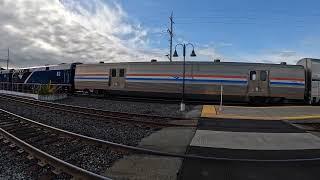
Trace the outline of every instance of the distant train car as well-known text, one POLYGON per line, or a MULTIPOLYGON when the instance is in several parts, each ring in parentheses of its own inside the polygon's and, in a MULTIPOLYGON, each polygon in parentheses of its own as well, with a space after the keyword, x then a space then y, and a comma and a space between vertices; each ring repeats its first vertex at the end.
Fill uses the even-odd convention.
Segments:
POLYGON ((36 85, 47 84, 52 83, 50 84, 57 87, 61 90, 66 91, 71 91, 73 90, 74 80, 74 73, 76 64, 61 64, 57 65, 54 65, 37 67, 27 68, 17 69, 13 70, 12 75, 12 82, 13 86, 22 85, 26 86, 27 85, 36 85))
MULTIPOLYGON (((271 64, 249 63, 213 62, 186 62, 185 87, 186 98, 213 100, 219 99, 221 86, 223 86, 223 95, 225 99, 252 101, 262 101, 290 99, 299 100, 304 100, 305 84, 305 76, 304 67, 299 65, 271 64)), ((180 97, 182 92, 183 70, 183 62, 130 62, 128 63, 115 63, 85 64, 77 65, 75 73, 75 89, 77 90, 98 93, 113 93, 131 95, 157 97, 180 97)))
POLYGON ((297 64, 304 66, 306 71, 305 70, 306 81, 305 92, 306 100, 310 103, 308 104, 313 104, 320 103, 320 59, 317 59, 305 58, 297 62, 297 64))

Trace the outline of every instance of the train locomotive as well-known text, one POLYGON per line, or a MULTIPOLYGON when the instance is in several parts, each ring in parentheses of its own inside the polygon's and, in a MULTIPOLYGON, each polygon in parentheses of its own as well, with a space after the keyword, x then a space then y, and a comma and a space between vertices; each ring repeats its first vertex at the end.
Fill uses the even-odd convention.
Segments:
POLYGON ((182 84, 184 78, 185 84, 185 96, 187 99, 206 100, 219 100, 222 92, 224 100, 240 101, 267 102, 290 100, 304 101, 314 104, 319 103, 320 99, 320 60, 314 59, 302 59, 295 65, 288 65, 284 63, 278 64, 227 62, 214 61, 216 62, 186 62, 185 66, 182 62, 133 62, 111 63, 82 64, 78 63, 57 65, 55 66, 46 66, 39 68, 29 68, 7 71, 9 70, 1 71, 0 77, 1 83, 14 84, 45 84, 50 82, 64 89, 69 92, 81 92, 99 94, 117 94, 133 96, 152 97, 162 97, 181 98, 182 84), (183 79, 183 68, 185 67, 185 75, 183 79))
POLYGON ((74 89, 74 75, 75 71, 76 63, 71 64, 61 64, 57 65, 43 66, 27 68, 4 70, 0 71, 0 89, 5 90, 30 91, 37 86, 50 84, 54 87, 61 92, 61 91, 66 92, 72 92, 74 89))

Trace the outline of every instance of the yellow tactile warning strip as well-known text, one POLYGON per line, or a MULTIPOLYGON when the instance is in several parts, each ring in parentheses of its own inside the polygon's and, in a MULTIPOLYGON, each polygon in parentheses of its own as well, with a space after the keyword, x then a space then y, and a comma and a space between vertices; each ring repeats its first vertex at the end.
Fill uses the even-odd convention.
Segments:
POLYGON ((211 118, 228 119, 236 119, 269 120, 312 120, 310 121, 316 120, 320 121, 320 114, 316 112, 320 112, 320 107, 311 107, 306 110, 315 109, 310 112, 305 112, 301 110, 307 106, 282 106, 276 107, 278 106, 272 107, 250 107, 228 106, 224 106, 220 112, 219 106, 209 105, 203 105, 201 117, 211 118), (289 113, 284 113, 282 112, 278 114, 272 111, 273 108, 277 108, 274 110, 288 111, 289 113), (291 111, 295 111, 295 109, 303 112, 300 114, 294 113, 290 114, 290 110, 291 111))
POLYGON ((217 112, 214 105, 203 105, 201 116, 201 117, 205 117, 209 118, 214 117, 217 115, 217 112))
POLYGON ((223 106, 220 110, 218 105, 214 106, 215 105, 203 105, 202 111, 201 113, 201 117, 220 119, 236 119, 269 120, 308 120, 313 121, 315 120, 320 121, 320 107, 310 106, 278 106, 258 107, 254 107, 232 106, 223 106), (295 113, 290 113, 290 111, 294 111, 295 113), (306 111, 302 110, 306 107, 306 111), (289 111, 286 113, 283 111, 289 111), (300 113, 296 113, 302 111, 300 113))
POLYGON ((320 120, 320 115, 302 116, 272 116, 274 117, 266 116, 251 116, 233 115, 229 114, 225 115, 221 115, 217 114, 219 115, 214 116, 215 118, 228 119, 238 119, 255 120, 289 120, 287 121, 294 120, 320 120))

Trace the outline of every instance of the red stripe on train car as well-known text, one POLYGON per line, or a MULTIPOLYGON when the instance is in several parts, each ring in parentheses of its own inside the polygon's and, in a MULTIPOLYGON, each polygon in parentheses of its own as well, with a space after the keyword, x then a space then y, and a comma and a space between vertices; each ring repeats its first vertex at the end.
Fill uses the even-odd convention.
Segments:
POLYGON ((77 76, 109 76, 109 74, 105 74, 91 73, 93 74, 89 73, 76 73, 77 76))

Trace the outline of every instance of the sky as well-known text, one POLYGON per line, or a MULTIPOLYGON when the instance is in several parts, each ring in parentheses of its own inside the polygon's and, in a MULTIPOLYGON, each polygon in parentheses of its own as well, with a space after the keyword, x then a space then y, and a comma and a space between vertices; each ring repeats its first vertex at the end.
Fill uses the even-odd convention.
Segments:
MULTIPOLYGON (((100 61, 110 62, 129 61, 148 61, 155 59, 162 61, 168 61, 166 55, 169 51, 169 36, 167 32, 169 25, 169 16, 173 11, 174 23, 174 46, 179 43, 191 43, 195 45, 196 58, 187 57, 187 60, 204 61, 211 61, 218 58, 223 61, 277 63, 284 61, 294 65, 299 59, 306 57, 319 58, 320 25, 317 21, 320 17, 320 2, 315 0, 270 0, 266 1, 260 0, 200 0, 196 1, 176 0, 81 0, 0 0, 0 59, 5 59, 8 47, 10 51, 10 67, 18 67, 75 62, 92 63, 100 61)), ((191 52, 192 48, 188 47, 187 53, 191 52)), ((178 52, 181 56, 181 48, 179 47, 178 52)), ((176 62, 182 58, 174 58, 176 62)), ((5 61, 0 66, 5 67, 5 61)))

